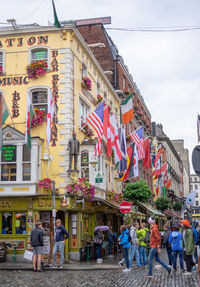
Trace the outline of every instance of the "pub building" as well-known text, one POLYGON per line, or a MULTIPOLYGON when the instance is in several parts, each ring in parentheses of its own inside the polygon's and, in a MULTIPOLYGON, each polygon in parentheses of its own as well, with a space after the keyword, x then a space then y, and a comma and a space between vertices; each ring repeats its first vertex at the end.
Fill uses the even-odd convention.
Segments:
MULTIPOLYGON (((0 158, 0 241, 9 243, 7 260, 15 258, 17 262, 23 259, 23 255, 26 249, 31 250, 30 241, 30 234, 37 220, 41 218, 45 234, 45 260, 50 262, 53 244, 53 212, 56 217, 61 219, 70 236, 65 245, 65 259, 82 260, 87 245, 92 246, 94 228, 98 225, 111 224, 115 232, 119 233, 119 227, 123 221, 123 216, 119 210, 119 204, 106 198, 106 193, 113 190, 117 193, 121 193, 121 184, 116 175, 112 158, 107 158, 105 145, 102 153, 99 157, 95 157, 94 153, 97 137, 94 130, 90 137, 83 125, 86 115, 97 105, 97 95, 100 95, 111 108, 120 124, 120 100, 96 59, 75 26, 67 24, 60 28, 29 25, 18 26, 17 30, 13 28, 7 28, 0 30, 0 93, 7 105, 10 115, 7 119, 2 129, 3 139, 3 146, 0 158), (74 177, 86 178, 95 188, 95 195, 94 200, 90 201, 80 194, 78 197, 66 192, 66 187, 74 177), (73 135, 74 130, 80 145, 77 168, 69 171, 69 155, 68 144, 73 135), (53 95, 55 106, 55 111, 51 127, 51 141, 48 149, 46 142, 46 117, 49 94, 53 95), (31 101, 35 110, 35 116, 31 123, 31 149, 25 144, 25 128, 28 96, 31 101), (52 190, 41 186, 46 179, 55 181, 55 208, 53 211, 52 190), (85 84, 84 77, 92 82, 90 87, 85 84)), ((140 221, 143 215, 138 213, 140 221)))

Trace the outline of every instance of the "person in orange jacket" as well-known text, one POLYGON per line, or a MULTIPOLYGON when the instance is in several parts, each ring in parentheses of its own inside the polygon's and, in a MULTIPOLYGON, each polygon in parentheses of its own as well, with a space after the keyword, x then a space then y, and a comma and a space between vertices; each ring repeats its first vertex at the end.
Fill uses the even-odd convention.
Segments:
POLYGON ((146 276, 151 278, 153 273, 153 260, 155 256, 156 261, 160 263, 160 264, 168 271, 169 277, 172 271, 172 268, 170 267, 164 262, 159 258, 159 256, 161 253, 161 237, 160 233, 158 229, 158 225, 154 223, 156 222, 155 221, 154 217, 150 217, 148 221, 151 226, 151 230, 150 245, 151 250, 150 251, 148 259, 149 265, 149 271, 147 275, 146 276))

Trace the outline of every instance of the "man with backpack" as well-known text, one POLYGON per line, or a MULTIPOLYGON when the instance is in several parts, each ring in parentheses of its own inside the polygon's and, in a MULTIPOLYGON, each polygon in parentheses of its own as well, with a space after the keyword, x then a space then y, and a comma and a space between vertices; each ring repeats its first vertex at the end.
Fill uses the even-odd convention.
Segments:
POLYGON ((140 266, 139 255, 138 246, 137 229, 139 225, 137 224, 139 223, 136 223, 132 225, 130 229, 131 242, 129 243, 131 243, 129 259, 130 261, 130 269, 132 266, 134 256, 135 254, 136 259, 136 263, 139 268, 140 266))
POLYGON ((169 238, 171 231, 169 228, 168 224, 165 224, 164 226, 165 234, 164 232, 163 244, 165 248, 166 246, 166 250, 168 255, 169 265, 172 266, 173 260, 172 251, 171 244, 169 242, 169 238))
POLYGON ((140 266, 146 266, 147 264, 147 255, 146 257, 147 251, 147 246, 150 242, 150 232, 148 228, 146 228, 146 223, 142 223, 141 228, 141 229, 137 231, 138 242, 139 250, 139 254, 140 266))
POLYGON ((154 223, 156 222, 155 221, 154 217, 150 217, 148 221, 151 226, 151 230, 150 245, 151 248, 148 259, 149 263, 149 271, 146 277, 151 278, 152 278, 153 268, 153 260, 155 256, 156 261, 162 265, 168 272, 169 276, 171 275, 172 269, 171 267, 170 267, 158 257, 161 252, 161 237, 160 233, 158 229, 158 225, 154 223))
POLYGON ((177 270, 177 257, 179 256, 181 270, 184 272, 183 259, 183 253, 182 234, 183 233, 179 232, 179 226, 175 226, 174 229, 175 230, 171 232, 169 236, 169 243, 171 244, 171 248, 173 253, 173 258, 172 256, 173 262, 173 267, 176 272, 177 270))
POLYGON ((130 243, 131 239, 129 229, 124 225, 123 224, 120 228, 121 233, 122 233, 119 238, 118 240, 120 245, 122 246, 123 250, 123 255, 126 262, 126 269, 123 270, 123 272, 128 272, 130 271, 129 267, 130 267, 129 255, 130 243))

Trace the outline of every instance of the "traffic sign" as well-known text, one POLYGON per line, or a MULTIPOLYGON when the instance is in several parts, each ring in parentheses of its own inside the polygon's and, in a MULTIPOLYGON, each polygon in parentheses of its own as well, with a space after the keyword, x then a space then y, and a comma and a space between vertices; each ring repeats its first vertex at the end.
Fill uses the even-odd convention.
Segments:
POLYGON ((121 212, 126 214, 130 212, 132 208, 132 206, 130 202, 124 201, 120 204, 120 210, 121 212))

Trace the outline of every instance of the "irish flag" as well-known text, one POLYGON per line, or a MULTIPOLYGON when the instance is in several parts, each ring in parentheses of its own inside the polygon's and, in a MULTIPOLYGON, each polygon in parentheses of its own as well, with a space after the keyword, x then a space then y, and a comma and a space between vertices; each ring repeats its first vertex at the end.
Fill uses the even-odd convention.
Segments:
POLYGON ((128 98, 121 103, 121 107, 122 119, 123 123, 126 124, 131 121, 134 118, 133 107, 132 93, 128 98))
POLYGON ((2 128, 2 127, 5 123, 5 122, 9 115, 9 111, 7 107, 6 103, 2 94, 0 94, 0 128, 2 128))
POLYGON ((5 122, 9 115, 9 111, 7 107, 6 103, 2 94, 0 94, 0 150, 1 152, 1 148, 3 144, 2 128, 5 123, 5 122))
POLYGON ((25 142, 28 147, 31 148, 31 121, 33 117, 34 113, 35 114, 34 110, 30 97, 30 96, 28 93, 27 100, 27 106, 26 119, 26 123, 25 138, 25 142))

